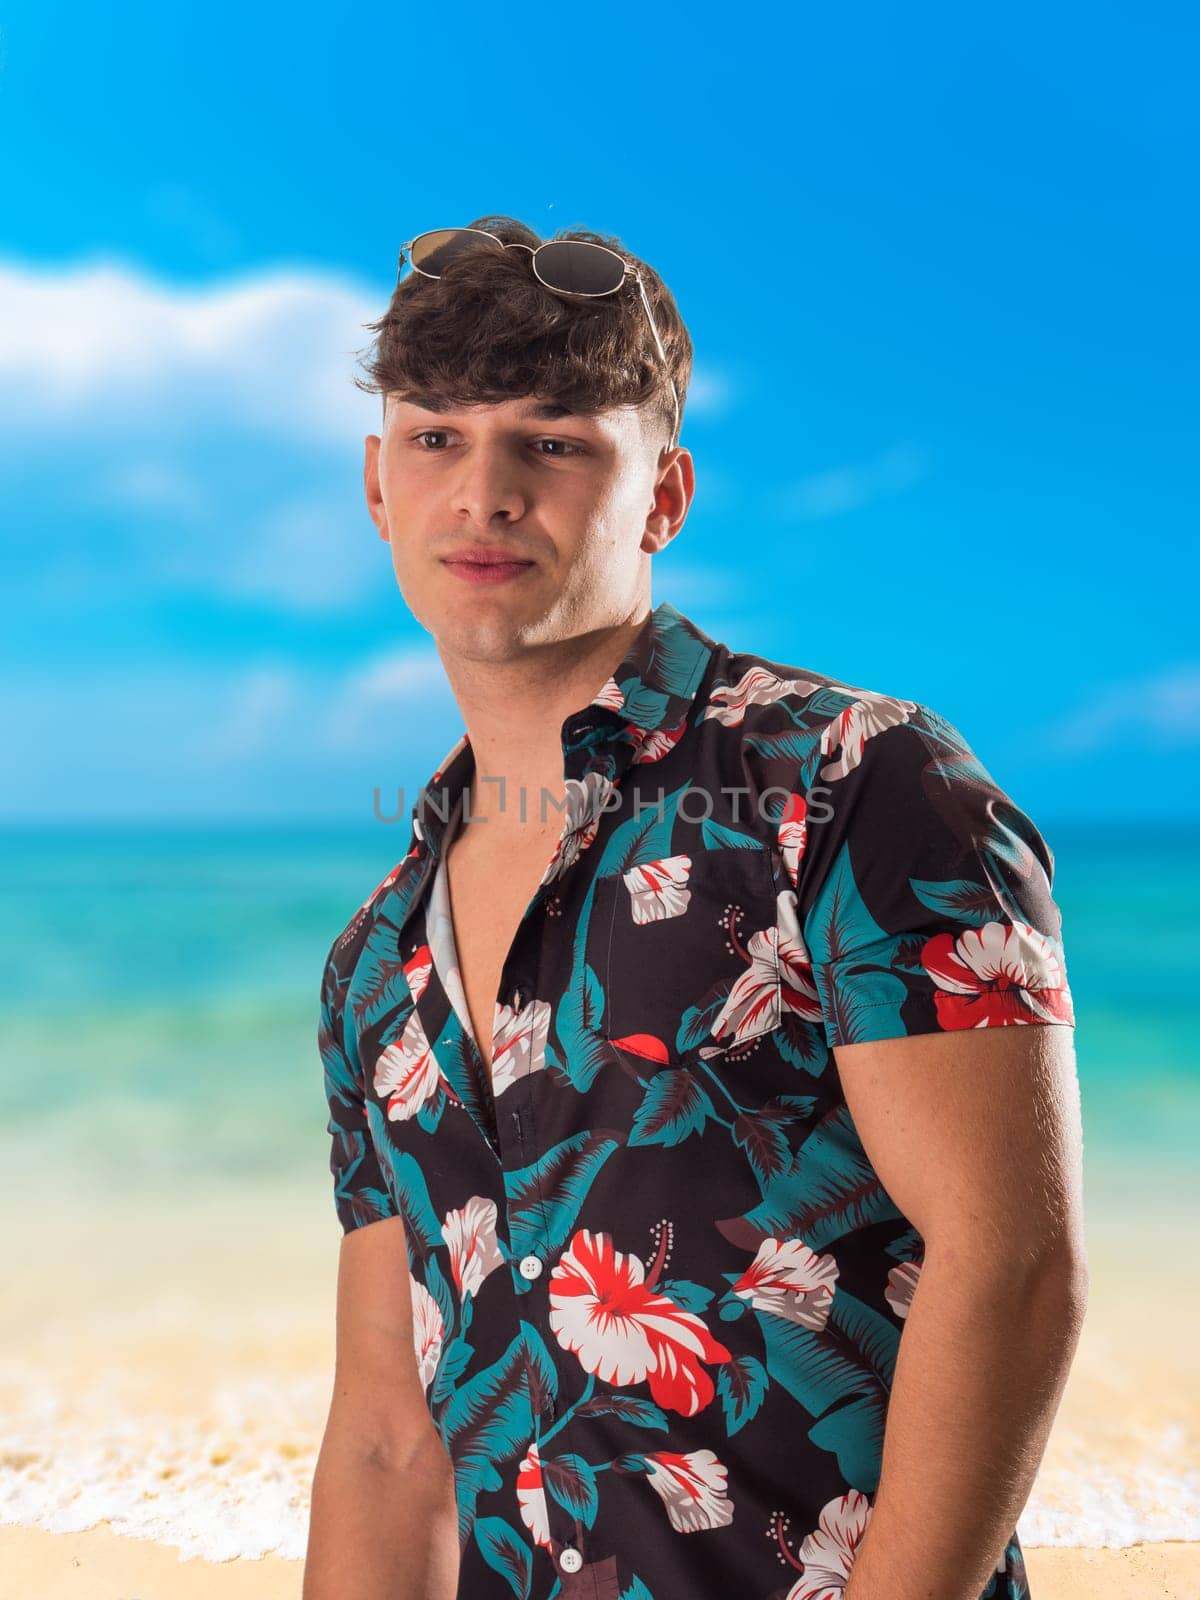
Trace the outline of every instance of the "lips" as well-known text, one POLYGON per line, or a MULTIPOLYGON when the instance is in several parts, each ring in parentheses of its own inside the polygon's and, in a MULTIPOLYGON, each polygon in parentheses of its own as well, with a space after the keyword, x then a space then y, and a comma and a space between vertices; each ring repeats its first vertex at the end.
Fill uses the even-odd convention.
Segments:
POLYGON ((494 586, 518 581, 536 566, 531 560, 511 556, 504 552, 492 550, 469 550, 445 559, 444 564, 459 581, 467 584, 494 586))
POLYGON ((496 566, 529 565, 533 563, 528 559, 499 549, 468 549, 445 558, 447 562, 453 564, 462 563, 479 566, 496 566))

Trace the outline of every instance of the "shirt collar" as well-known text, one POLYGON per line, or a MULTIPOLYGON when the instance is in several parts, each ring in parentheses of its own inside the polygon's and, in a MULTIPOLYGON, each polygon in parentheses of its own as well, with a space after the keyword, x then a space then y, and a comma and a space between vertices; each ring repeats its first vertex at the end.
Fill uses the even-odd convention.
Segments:
MULTIPOLYGON (((566 718, 561 726, 565 773, 570 777, 581 777, 589 770, 605 770, 613 781, 635 753, 657 734, 664 736, 678 728, 692 704, 717 644, 669 601, 663 600, 649 613, 621 661, 592 700, 566 718)), ((439 764, 412 808, 414 834, 420 844, 430 843, 436 855, 474 768, 474 758, 465 729, 439 764)))

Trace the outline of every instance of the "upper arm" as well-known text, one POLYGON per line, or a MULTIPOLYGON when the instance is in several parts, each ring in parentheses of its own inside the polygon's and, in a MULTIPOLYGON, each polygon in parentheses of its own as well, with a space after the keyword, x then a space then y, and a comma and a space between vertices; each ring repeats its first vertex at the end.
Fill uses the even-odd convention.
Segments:
POLYGON ((330 1426, 349 1447, 401 1462, 440 1442, 429 1414, 418 1356, 407 1240, 386 1155, 381 1156, 370 1121, 353 1017, 346 1015, 344 992, 331 952, 322 984, 318 1044, 323 1065, 335 1207, 342 1230, 337 1277, 335 1367, 330 1426))
POLYGON ((990 1257, 1020 1262, 1063 1247, 1082 1253, 1080 1111, 1073 1043, 1074 1012, 1067 980, 1060 912, 1052 896, 1053 856, 1033 821, 998 787, 956 728, 923 705, 869 698, 831 725, 819 751, 825 762, 815 773, 823 806, 810 806, 797 882, 797 916, 821 1006, 822 1022, 860 1140, 891 1199, 927 1240, 959 1237, 977 1250, 982 1233, 990 1257))
POLYGON ((333 1413, 336 1421, 367 1450, 393 1461, 405 1461, 431 1447, 442 1447, 429 1413, 416 1353, 412 1297, 403 1219, 396 1215, 346 1232, 341 1241, 337 1276, 336 1337, 333 1413))
POLYGON ((848 1108, 867 1155, 891 1199, 930 1244, 957 1246, 992 1261, 1033 1262, 1058 1254, 1078 1262, 1086 1261, 1082 1223, 1082 1130, 1072 1028, 1057 1026, 1011 1026, 914 1035, 836 1047, 833 1052, 848 1108))

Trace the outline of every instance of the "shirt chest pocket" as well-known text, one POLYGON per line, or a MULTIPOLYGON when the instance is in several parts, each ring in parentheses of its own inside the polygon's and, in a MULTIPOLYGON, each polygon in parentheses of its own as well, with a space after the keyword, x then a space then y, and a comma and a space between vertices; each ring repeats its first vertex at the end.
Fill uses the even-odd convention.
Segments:
POLYGON ((629 1052, 657 1062, 679 1060, 720 1052, 779 1026, 781 1001, 775 885, 769 853, 757 847, 702 850, 645 863, 597 883, 594 923, 599 935, 596 963, 604 988, 604 1011, 600 1026, 605 1038, 629 1052))

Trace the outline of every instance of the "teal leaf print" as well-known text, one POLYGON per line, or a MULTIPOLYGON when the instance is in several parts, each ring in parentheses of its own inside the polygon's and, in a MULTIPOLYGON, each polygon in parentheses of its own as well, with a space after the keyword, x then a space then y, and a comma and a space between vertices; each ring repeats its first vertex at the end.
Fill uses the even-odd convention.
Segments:
POLYGON ((335 1197, 340 1202, 349 1203, 356 1218, 366 1215, 371 1220, 379 1220, 394 1214, 394 1208, 390 1196, 385 1192, 372 1187, 359 1186, 357 1179, 358 1171, 369 1152, 369 1135, 364 1132, 349 1132, 331 1125, 330 1131, 333 1135, 331 1150, 331 1165, 335 1174, 335 1197))
MULTIPOLYGON (((344 1202, 349 1202, 350 1212, 357 1223, 362 1217, 372 1222, 380 1222, 387 1216, 392 1216, 392 1203, 382 1189, 354 1189, 354 1172, 358 1162, 352 1162, 334 1188, 334 1195, 344 1202)), ((340 1134, 343 1139, 362 1139, 362 1134, 340 1134)))
POLYGON ((705 849, 736 848, 762 851, 761 842, 754 835, 738 831, 714 822, 711 818, 706 817, 701 820, 701 834, 705 849))
MULTIPOLYGON (((680 613, 674 613, 666 625, 653 636, 649 655, 640 681, 649 680, 672 695, 688 695, 696 686, 698 661, 694 639, 690 639, 680 613)), ((632 695, 626 702, 627 709, 636 704, 632 695)), ((627 695, 629 679, 620 685, 627 695)))
POLYGON ((674 811, 679 796, 688 788, 686 784, 670 795, 664 795, 660 806, 657 801, 615 829, 606 846, 599 867, 600 881, 606 881, 606 893, 616 898, 616 916, 629 919, 628 891, 620 879, 620 875, 634 867, 666 858, 673 854, 672 836, 674 824, 674 811))
POLYGON ((619 1135, 603 1129, 582 1132, 557 1146, 532 1165, 503 1174, 508 1203, 509 1247, 513 1259, 531 1253, 557 1252, 564 1247, 600 1168, 621 1142, 619 1135))
POLYGON ((803 1069, 818 1077, 827 1070, 830 1060, 829 1051, 822 1027, 817 1022, 807 1020, 790 1011, 785 1011, 780 1025, 771 1036, 772 1042, 782 1058, 794 1067, 803 1069))
POLYGON ((646 1087, 641 1104, 635 1114, 627 1144, 631 1146, 659 1145, 674 1146, 701 1129, 714 1112, 711 1100, 692 1074, 684 1070, 663 1070, 655 1074, 646 1087))
POLYGON ((443 1320, 444 1338, 449 1341, 456 1323, 457 1304, 454 1292, 448 1280, 442 1272, 436 1258, 431 1256, 425 1265, 425 1285, 437 1304, 443 1320))
POLYGON ((833 1327, 846 1336, 860 1353, 880 1385, 890 1389, 894 1381, 896 1361, 901 1333, 893 1321, 844 1289, 838 1288, 831 1303, 828 1328, 833 1327))
POLYGON ((654 1600, 652 1593, 635 1574, 629 1587, 622 1591, 617 1600, 654 1600))
POLYGON ((474 1354, 474 1348, 461 1335, 445 1344, 430 1391, 430 1398, 435 1403, 440 1403, 448 1398, 453 1391, 456 1381, 465 1372, 474 1354))
POLYGON ((875 921, 863 900, 853 873, 848 844, 843 844, 805 919, 804 941, 810 953, 814 967, 823 967, 858 954, 865 947, 888 944, 888 934, 875 921))
POLYGON ((488 1565, 505 1577, 520 1600, 528 1600, 531 1583, 531 1560, 528 1546, 515 1529, 500 1517, 488 1516, 475 1522, 474 1535, 482 1556, 488 1565))
POLYGON ((558 1378, 557 1371, 540 1332, 532 1323, 522 1320, 521 1328, 525 1338, 529 1403, 534 1416, 541 1417, 552 1409, 558 1394, 558 1378))
POLYGON ((769 1386, 768 1373, 755 1357, 743 1356, 722 1365, 717 1373, 716 1390, 722 1404, 728 1433, 731 1437, 757 1414, 769 1386))
POLYGON ((561 998, 555 1012, 554 1025, 562 1050, 561 1061, 555 1056, 554 1076, 583 1093, 588 1092, 600 1070, 609 1058, 601 1033, 604 1011, 604 991, 599 977, 591 966, 584 962, 580 982, 571 984, 561 998))
MULTIPOLYGON (((780 1385, 815 1419, 871 1390, 876 1379, 850 1340, 829 1333, 829 1325, 819 1332, 768 1312, 754 1311, 764 1340, 766 1368, 771 1380, 780 1385)), ((874 1393, 885 1407, 887 1396, 880 1386, 874 1393)))
POLYGON ((685 1055, 701 1044, 711 1040, 712 1027, 727 999, 732 986, 732 980, 720 984, 707 1005, 702 1007, 690 1006, 684 1010, 676 1037, 675 1047, 678 1054, 685 1055))
POLYGON ((412 998, 398 948, 396 928, 381 918, 375 922, 357 961, 348 998, 348 1009, 355 1022, 364 1030, 388 1016, 390 1033, 397 1038, 412 1011, 412 998), (390 1017, 401 1005, 405 1008, 402 1016, 390 1017))
MULTIPOLYGON (((443 1245, 440 1222, 432 1206, 424 1173, 416 1159, 409 1153, 396 1151, 387 1143, 387 1135, 383 1133, 376 1143, 389 1151, 400 1211, 403 1217, 405 1231, 423 1256, 428 1256, 435 1249, 443 1245)), ((369 1100, 368 1109, 373 1108, 382 1125, 383 1112, 369 1100)))
POLYGON ((660 1282, 657 1286, 659 1292, 666 1296, 682 1309, 694 1313, 703 1313, 713 1299, 715 1291, 709 1287, 684 1279, 667 1279, 660 1282))
POLYGON ((576 1454, 568 1454, 544 1459, 541 1463, 544 1486, 565 1509, 589 1528, 593 1525, 598 1509, 598 1495, 595 1474, 588 1462, 576 1454))
POLYGON ((770 1379, 782 1385, 815 1419, 808 1436, 814 1445, 835 1455, 845 1482, 867 1494, 878 1486, 886 1411, 901 1331, 885 1317, 840 1289, 835 1292, 826 1326, 819 1333, 767 1312, 755 1312, 763 1336, 770 1379))
POLYGON ((466 1539, 472 1525, 478 1494, 501 1488, 502 1478, 497 1466, 522 1452, 533 1432, 527 1377, 529 1354, 524 1329, 513 1340, 502 1357, 459 1387, 443 1409, 439 1421, 443 1441, 454 1465, 461 1541, 466 1539))
POLYGON ((795 1115, 785 1109, 781 1111, 765 1107, 757 1111, 744 1112, 734 1120, 733 1134, 736 1144, 744 1150, 760 1184, 764 1188, 788 1170, 793 1159, 790 1142, 785 1131, 785 1126, 795 1115))
MULTIPOLYGON (((777 731, 758 730, 744 734, 745 747, 772 764, 790 769, 798 769, 798 775, 791 786, 798 792, 810 783, 815 762, 813 757, 819 754, 820 730, 808 731, 794 728, 777 731)), ((762 803, 762 815, 776 824, 784 809, 785 797, 771 789, 764 791, 762 803)))
POLYGON ((474 1049, 456 1011, 452 1009, 449 1013, 434 1047, 434 1054, 443 1075, 453 1093, 480 1127, 487 1127, 491 1119, 490 1109, 486 1103, 486 1080, 481 1080, 474 1068, 474 1049))
POLYGON ((971 926, 982 926, 995 918, 995 899, 990 889, 971 880, 959 879, 941 881, 935 880, 909 879, 910 886, 916 898, 940 917, 947 917, 971 926))
POLYGON ((324 1085, 327 1096, 335 1096, 353 1113, 356 1100, 361 1099, 360 1070, 356 1060, 352 1063, 342 1049, 336 1036, 328 998, 322 997, 317 1038, 319 1054, 324 1067, 324 1085))
POLYGON ((760 1204, 744 1216, 717 1222, 718 1231, 732 1242, 755 1252, 764 1238, 802 1237, 814 1251, 821 1252, 842 1237, 877 1222, 898 1220, 901 1216, 866 1155, 847 1107, 843 1103, 822 1120, 806 1138, 788 1171, 771 1185, 760 1204))
MULTIPOLYGON (((990 857, 1011 867, 1022 877, 1027 877, 1035 867, 1035 844, 1041 840, 1030 818, 1005 797, 1001 796, 991 806, 989 816, 993 826, 981 839, 981 850, 985 857, 990 857)), ((1004 876, 993 869, 993 875, 1000 883, 1004 876)), ((989 787, 995 787, 989 776, 989 787)))
POLYGON ((603 1394, 592 1398, 577 1407, 576 1416, 612 1415, 635 1426, 667 1431, 668 1419, 665 1412, 652 1402, 629 1398, 614 1394, 603 1394))
POLYGON ((423 1103, 417 1113, 417 1122, 424 1131, 431 1134, 436 1132, 447 1103, 447 1097, 444 1090, 440 1086, 434 1098, 423 1103))
POLYGON ((893 965, 897 960, 899 941, 893 941, 886 950, 871 953, 859 961, 845 963, 839 968, 814 967, 813 974, 827 1025, 838 1042, 848 1044, 860 1039, 902 1035, 906 1032, 901 1017, 901 1007, 907 996, 907 987, 899 975, 889 970, 870 970, 868 963, 876 959, 883 967, 893 965), (844 982, 847 977, 853 977, 853 983, 844 982))
POLYGON ((878 1394, 862 1395, 817 1421, 809 1431, 808 1437, 814 1445, 836 1456, 840 1473, 849 1485, 865 1494, 872 1494, 877 1489, 880 1477, 887 1396, 878 1394))
POLYGON ((770 1103, 791 1109, 793 1116, 805 1121, 810 1120, 818 1105, 818 1097, 810 1095, 795 1095, 785 1094, 777 1097, 775 1101, 770 1103))
POLYGON ((669 707, 668 695, 653 689, 642 681, 634 681, 632 689, 626 688, 627 697, 623 711, 630 720, 641 726, 656 726, 661 723, 669 707))

